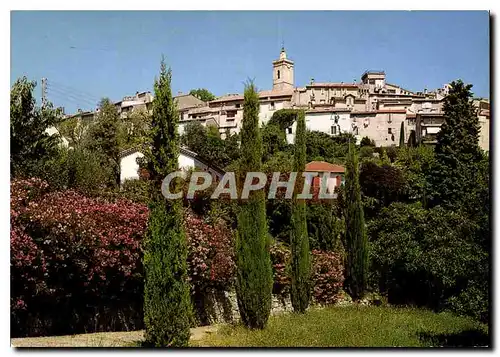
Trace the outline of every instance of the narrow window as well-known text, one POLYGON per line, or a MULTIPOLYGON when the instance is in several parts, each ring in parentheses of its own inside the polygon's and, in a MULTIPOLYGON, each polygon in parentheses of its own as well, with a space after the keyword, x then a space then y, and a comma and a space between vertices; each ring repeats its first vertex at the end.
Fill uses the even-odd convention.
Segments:
POLYGON ((287 129, 288 134, 292 134, 292 127, 290 127, 288 128, 287 129))
POLYGON ((280 79, 280 70, 278 70, 277 73, 277 79, 280 79))
POLYGON ((336 126, 331 126, 331 133, 332 135, 336 135, 336 126))

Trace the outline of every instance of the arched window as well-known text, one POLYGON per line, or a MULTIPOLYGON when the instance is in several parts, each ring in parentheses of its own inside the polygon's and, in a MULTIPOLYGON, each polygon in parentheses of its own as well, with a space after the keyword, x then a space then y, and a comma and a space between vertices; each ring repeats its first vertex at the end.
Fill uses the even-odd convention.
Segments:
POLYGON ((280 70, 278 70, 277 73, 277 79, 280 79, 280 70))

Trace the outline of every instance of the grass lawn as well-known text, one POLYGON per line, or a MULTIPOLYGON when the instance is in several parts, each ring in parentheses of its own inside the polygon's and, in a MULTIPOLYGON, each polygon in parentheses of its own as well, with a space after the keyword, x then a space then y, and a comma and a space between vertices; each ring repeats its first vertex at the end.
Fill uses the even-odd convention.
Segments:
MULTIPOLYGON (((456 316, 449 313, 438 314, 422 309, 363 306, 350 306, 348 307, 331 307, 323 309, 312 309, 304 315, 286 314, 271 317, 265 330, 250 331, 240 325, 222 325, 191 328, 190 346, 195 347, 422 347, 441 346, 456 347, 489 346, 487 327, 470 319, 456 316)), ((11 338, 11 346, 16 347, 140 347, 143 339, 143 331, 133 331, 129 332, 115 332, 30 338, 11 338)))
POLYGON ((323 309, 314 309, 303 315, 290 314, 271 317, 266 329, 250 331, 239 325, 234 326, 226 325, 220 327, 217 332, 206 336, 200 340, 191 342, 192 346, 207 347, 421 347, 444 346, 452 347, 469 346, 489 346, 487 327, 472 320, 447 313, 436 313, 422 309, 364 306, 352 306, 350 307, 331 307, 323 309))

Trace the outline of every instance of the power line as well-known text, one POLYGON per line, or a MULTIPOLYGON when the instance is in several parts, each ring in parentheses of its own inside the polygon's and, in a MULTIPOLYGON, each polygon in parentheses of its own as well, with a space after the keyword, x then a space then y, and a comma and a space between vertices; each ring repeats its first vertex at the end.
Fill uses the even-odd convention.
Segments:
POLYGON ((58 89, 50 88, 48 88, 48 90, 51 94, 60 95, 58 96, 81 102, 84 102, 90 104, 94 106, 97 105, 97 102, 89 99, 83 98, 73 94, 62 91, 58 89))
POLYGON ((80 103, 92 106, 92 107, 96 107, 98 104, 98 102, 84 98, 62 91, 51 88, 49 88, 48 91, 51 95, 54 95, 64 99, 72 101, 77 103, 80 104, 80 103))
POLYGON ((86 97, 90 99, 99 101, 100 99, 99 97, 91 94, 87 92, 72 87, 67 85, 62 84, 52 80, 51 80, 47 82, 49 83, 48 84, 59 89, 72 92, 80 96, 86 97))
POLYGON ((89 106, 93 108, 94 110, 97 105, 97 103, 91 102, 91 101, 69 95, 67 93, 63 93, 59 92, 49 89, 49 91, 48 92, 50 96, 54 96, 60 99, 61 99, 72 102, 72 103, 84 106, 89 106))

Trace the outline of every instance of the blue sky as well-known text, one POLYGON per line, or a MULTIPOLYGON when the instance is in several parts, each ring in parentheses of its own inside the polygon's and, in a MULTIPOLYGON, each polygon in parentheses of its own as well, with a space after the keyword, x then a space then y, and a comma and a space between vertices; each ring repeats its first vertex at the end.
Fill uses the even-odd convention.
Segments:
POLYGON ((116 101, 137 91, 152 90, 154 79, 158 73, 161 55, 165 55, 167 64, 173 68, 173 92, 188 92, 191 88, 205 87, 217 95, 229 93, 241 93, 246 79, 253 78, 259 89, 272 89, 272 61, 278 57, 283 39, 289 58, 295 61, 295 86, 303 86, 313 78, 317 81, 351 82, 357 80, 366 69, 382 69, 386 71, 387 81, 412 90, 432 89, 459 78, 474 85, 473 90, 476 96, 489 97, 489 15, 486 11, 466 12, 452 11, 432 12, 387 11, 261 12, 180 12, 176 11, 132 12, 119 11, 101 12, 84 11, 76 12, 57 11, 35 12, 11 12, 11 84, 22 74, 38 82, 36 95, 40 99, 40 77, 48 77, 48 98, 57 106, 64 106, 69 114, 78 108, 91 109, 99 98, 106 96, 116 101))

